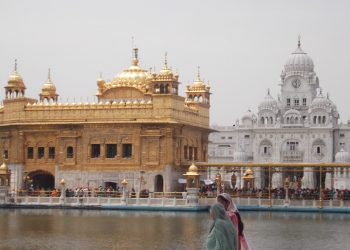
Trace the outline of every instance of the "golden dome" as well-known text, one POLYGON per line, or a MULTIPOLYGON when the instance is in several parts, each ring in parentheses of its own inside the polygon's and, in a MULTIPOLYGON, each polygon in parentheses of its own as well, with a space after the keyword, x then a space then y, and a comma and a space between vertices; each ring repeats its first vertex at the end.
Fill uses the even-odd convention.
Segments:
POLYGON ((183 175, 191 176, 195 176, 199 175, 198 172, 198 168, 193 162, 188 169, 188 171, 183 175))
POLYGON ((136 47, 134 50, 134 54, 133 63, 130 67, 119 74, 111 81, 110 86, 111 87, 124 87, 122 86, 130 87, 134 87, 143 90, 145 90, 147 85, 150 83, 153 78, 151 74, 147 71, 140 68, 138 64, 138 61, 139 63, 137 52, 138 54, 138 50, 136 47))
POLYGON ((173 78, 173 73, 169 67, 168 69, 167 60, 167 53, 165 53, 165 59, 163 68, 159 73, 158 77, 161 78, 169 79, 172 80, 173 78))
POLYGON ((46 83, 43 84, 42 90, 42 94, 45 95, 55 94, 56 92, 56 88, 52 81, 51 82, 50 70, 49 68, 48 74, 48 78, 46 82, 46 83))
POLYGON ((5 161, 3 161, 2 165, 0 167, 0 174, 8 174, 8 169, 7 165, 5 161))
POLYGON ((24 84, 23 79, 19 73, 17 71, 17 60, 15 60, 15 66, 14 71, 10 74, 7 87, 10 87, 24 89, 26 88, 24 84))
POLYGON ((200 77, 200 69, 198 66, 197 71, 197 78, 192 84, 187 86, 187 89, 193 92, 199 91, 197 92, 209 91, 210 89, 210 87, 203 82, 200 77))

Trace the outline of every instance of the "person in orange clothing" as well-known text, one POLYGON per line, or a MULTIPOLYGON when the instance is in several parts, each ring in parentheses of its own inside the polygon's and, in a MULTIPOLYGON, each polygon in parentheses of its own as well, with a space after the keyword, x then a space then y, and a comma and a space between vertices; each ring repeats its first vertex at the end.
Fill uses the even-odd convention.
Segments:
POLYGON ((227 214, 234 226, 236 233, 237 231, 238 246, 238 250, 249 250, 248 242, 247 241, 243 232, 244 226, 237 208, 233 202, 231 196, 226 193, 222 193, 217 197, 217 201, 223 205, 225 209, 227 214))
POLYGON ((57 190, 55 189, 53 189, 51 193, 51 197, 57 197, 57 190))

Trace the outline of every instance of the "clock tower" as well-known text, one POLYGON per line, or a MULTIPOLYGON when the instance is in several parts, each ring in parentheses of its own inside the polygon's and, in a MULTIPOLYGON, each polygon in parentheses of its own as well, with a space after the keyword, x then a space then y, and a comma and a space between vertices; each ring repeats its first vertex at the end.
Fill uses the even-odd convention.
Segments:
POLYGON ((319 85, 319 81, 317 76, 314 70, 314 66, 313 61, 309 55, 301 49, 301 45, 300 38, 299 36, 297 48, 288 58, 284 66, 284 68, 281 74, 281 82, 280 80, 281 92, 280 105, 282 114, 291 109, 297 110, 300 112, 301 118, 307 117, 307 113, 310 105, 312 101, 316 96, 319 85))

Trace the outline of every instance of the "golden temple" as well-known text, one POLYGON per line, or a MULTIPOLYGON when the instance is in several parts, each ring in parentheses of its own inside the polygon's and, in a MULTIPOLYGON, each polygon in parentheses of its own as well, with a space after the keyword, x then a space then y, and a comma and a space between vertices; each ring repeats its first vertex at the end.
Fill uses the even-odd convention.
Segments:
POLYGON ((187 86, 184 97, 179 95, 179 75, 172 72, 165 57, 164 68, 158 73, 153 73, 139 67, 138 49, 134 47, 132 65, 109 82, 99 78, 97 82, 97 103, 60 103, 50 72, 38 99, 30 98, 25 95, 26 86, 23 79, 17 70, 17 62, 5 88, 5 98, 0 109, 0 162, 7 161, 7 165, 11 172, 11 188, 17 190, 26 187, 28 179, 33 188, 51 188, 59 186, 59 181, 64 178, 67 188, 85 187, 92 188, 110 185, 115 188, 125 179, 139 192, 141 188, 156 192, 162 192, 179 190, 178 180, 192 161, 206 162, 207 158, 209 126, 210 86, 202 81, 199 74, 193 84, 187 86))

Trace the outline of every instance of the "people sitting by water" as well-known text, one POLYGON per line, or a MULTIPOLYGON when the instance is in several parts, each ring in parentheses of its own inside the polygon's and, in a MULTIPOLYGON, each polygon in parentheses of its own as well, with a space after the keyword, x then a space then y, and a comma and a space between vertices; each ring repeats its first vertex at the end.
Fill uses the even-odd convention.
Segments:
POLYGON ((223 205, 231 221, 235 228, 236 238, 237 236, 238 242, 238 250, 244 249, 245 250, 249 250, 249 247, 247 241, 243 232, 244 228, 244 225, 240 215, 236 206, 232 200, 231 196, 226 193, 222 193, 218 196, 217 201, 223 205))
POLYGON ((238 245, 237 234, 232 223, 229 218, 224 207, 221 203, 216 203, 210 207, 210 216, 213 221, 213 223, 210 229, 207 240, 207 250, 238 250, 238 245))

